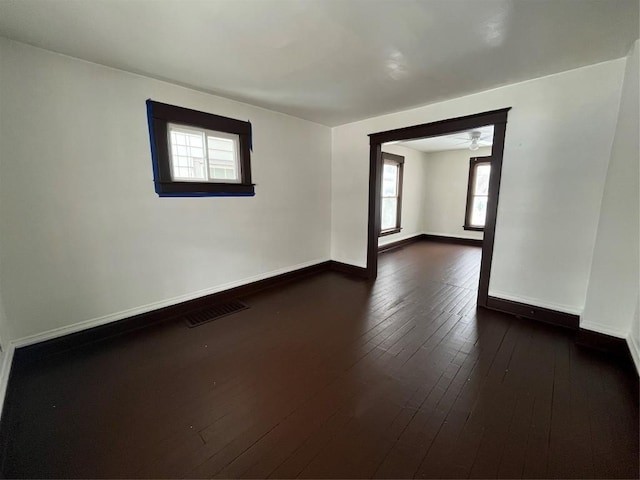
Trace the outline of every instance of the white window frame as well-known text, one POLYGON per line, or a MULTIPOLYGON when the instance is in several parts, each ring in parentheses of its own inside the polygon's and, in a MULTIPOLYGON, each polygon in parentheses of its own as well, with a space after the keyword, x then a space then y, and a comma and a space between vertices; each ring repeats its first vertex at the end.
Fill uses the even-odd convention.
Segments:
POLYGON ((167 139, 169 147, 169 164, 173 181, 188 182, 227 183, 238 184, 242 182, 242 168, 240 160, 239 150, 240 146, 239 141, 239 135, 180 124, 167 122, 167 139), (188 134, 200 133, 203 137, 203 148, 205 164, 204 168, 207 179, 179 177, 175 175, 174 168, 174 147, 171 138, 172 131, 188 134), (211 177, 209 159, 208 136, 224 139, 232 140, 233 144, 233 161, 237 174, 236 178, 232 179, 211 177))

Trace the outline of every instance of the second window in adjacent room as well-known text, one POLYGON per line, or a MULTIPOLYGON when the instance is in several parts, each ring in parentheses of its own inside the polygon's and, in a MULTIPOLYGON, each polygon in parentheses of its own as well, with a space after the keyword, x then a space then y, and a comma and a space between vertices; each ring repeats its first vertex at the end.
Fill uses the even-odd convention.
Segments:
POLYGON ((381 227, 380 236, 393 234, 401 232, 401 214, 402 192, 403 175, 404 157, 388 153, 382 152, 383 165, 382 180, 381 219, 381 227))
POLYGON ((466 210, 464 230, 483 231, 485 226, 488 196, 490 173, 491 175, 491 157, 474 157, 470 159, 470 163, 466 210))

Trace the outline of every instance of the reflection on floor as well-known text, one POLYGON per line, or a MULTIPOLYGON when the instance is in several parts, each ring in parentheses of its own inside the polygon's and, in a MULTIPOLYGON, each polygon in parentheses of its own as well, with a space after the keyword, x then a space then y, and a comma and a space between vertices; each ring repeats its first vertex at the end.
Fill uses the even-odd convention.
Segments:
POLYGON ((638 476, 638 387, 635 373, 596 353, 575 346, 571 332, 493 312, 474 309, 481 248, 424 242, 381 254, 378 280, 373 284, 330 272, 244 299, 252 308, 195 328, 172 322, 52 357, 14 374, 9 424, 11 441, 3 470, 7 477, 340 477, 345 478, 408 477, 634 477, 638 476))

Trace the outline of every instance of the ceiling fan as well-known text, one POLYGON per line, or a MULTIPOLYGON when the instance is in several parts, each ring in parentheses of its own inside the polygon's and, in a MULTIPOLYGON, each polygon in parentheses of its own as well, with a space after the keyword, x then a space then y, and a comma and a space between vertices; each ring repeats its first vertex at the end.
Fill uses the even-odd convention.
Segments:
POLYGON ((491 146, 492 144, 493 131, 485 132, 478 130, 472 130, 474 131, 462 132, 450 136, 456 140, 461 140, 455 144, 460 145, 468 144, 468 148, 473 151, 477 150, 482 146, 491 146))

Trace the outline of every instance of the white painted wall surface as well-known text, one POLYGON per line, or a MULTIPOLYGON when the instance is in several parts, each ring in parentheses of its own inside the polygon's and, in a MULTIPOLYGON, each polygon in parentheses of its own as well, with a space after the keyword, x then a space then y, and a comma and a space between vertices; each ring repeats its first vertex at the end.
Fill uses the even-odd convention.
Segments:
POLYGON ((507 129, 490 294, 569 312, 580 312, 584 305, 604 183, 617 117, 625 59, 618 59, 457 99, 335 127, 332 133, 332 259, 360 266, 366 265, 367 216, 369 154, 368 134, 511 106, 507 129))
POLYGON ((59 333, 115 319, 297 267, 330 259, 330 177, 331 131, 326 127, 274 112, 0 39, 0 144, 2 159, 0 181, 0 245, 1 279, 11 339, 16 339, 58 328, 59 333), (252 175, 257 186, 255 198, 160 198, 154 193, 145 105, 147 98, 253 122, 252 175))
POLYGON ((637 40, 627 60, 616 131, 605 183, 589 285, 584 312, 581 322, 582 327, 623 338, 629 334, 636 307, 639 284, 639 234, 640 204, 639 187, 640 167, 639 72, 640 66, 637 40))
POLYGON ((469 161, 471 157, 491 156, 491 147, 484 147, 474 151, 465 149, 428 153, 425 171, 424 229, 425 233, 460 238, 483 239, 483 232, 467 231, 463 228, 465 218, 469 168, 469 161))
POLYGON ((402 206, 401 225, 402 229, 400 233, 380 237, 378 241, 379 246, 415 236, 419 234, 423 233, 423 211, 424 179, 425 153, 399 145, 389 145, 382 148, 384 152, 400 155, 405 158, 403 178, 402 206))

